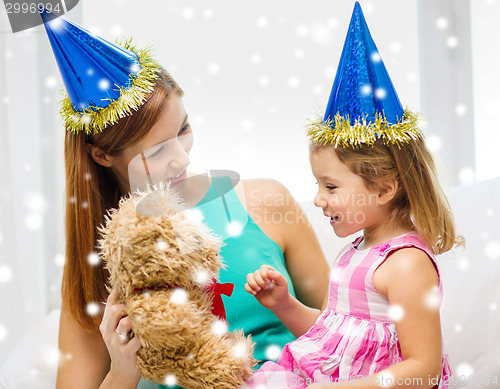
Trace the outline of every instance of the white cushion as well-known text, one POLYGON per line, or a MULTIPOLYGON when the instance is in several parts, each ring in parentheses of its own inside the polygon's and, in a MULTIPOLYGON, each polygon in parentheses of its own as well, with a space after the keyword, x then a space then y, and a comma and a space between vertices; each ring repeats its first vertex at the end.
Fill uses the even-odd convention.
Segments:
POLYGON ((54 389, 56 384, 56 380, 58 353, 58 332, 59 326, 60 310, 53 310, 39 325, 30 331, 10 353, 0 369, 0 388, 5 389, 25 389, 29 388, 46 389, 54 389))
POLYGON ((446 253, 438 258, 444 289, 444 298, 441 313, 444 343, 450 357, 454 374, 465 379, 472 375, 471 381, 460 388, 485 388, 490 380, 497 379, 497 384, 492 386, 500 385, 500 320, 500 228, 498 224, 500 213, 500 178, 494 179, 457 188, 452 191, 449 197, 456 221, 458 232, 464 236, 466 241, 465 249, 456 249, 454 253, 446 253))

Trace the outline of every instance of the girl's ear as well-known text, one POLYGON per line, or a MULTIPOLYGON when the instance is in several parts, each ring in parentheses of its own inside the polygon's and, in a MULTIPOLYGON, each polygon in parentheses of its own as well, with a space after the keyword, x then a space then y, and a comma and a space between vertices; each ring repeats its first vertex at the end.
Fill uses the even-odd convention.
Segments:
POLYGON ((111 161, 111 158, 98 147, 87 143, 86 145, 87 151, 93 160, 97 163, 105 167, 110 167, 113 165, 111 161))
POLYGON ((393 199, 397 192, 398 188, 398 184, 397 180, 392 180, 384 183, 381 187, 379 191, 378 197, 378 201, 379 205, 384 205, 388 203, 393 199))

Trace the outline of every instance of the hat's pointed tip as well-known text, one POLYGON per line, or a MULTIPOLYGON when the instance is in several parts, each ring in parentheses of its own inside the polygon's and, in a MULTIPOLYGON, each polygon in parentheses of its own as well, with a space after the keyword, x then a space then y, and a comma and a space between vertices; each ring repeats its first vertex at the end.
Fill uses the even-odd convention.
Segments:
POLYGON ((351 16, 351 25, 355 27, 355 29, 357 29, 361 27, 366 23, 365 21, 363 12, 359 2, 356 2, 351 16))
POLYGON ((361 7, 359 2, 356 2, 354 8, 352 16, 352 18, 359 18, 363 16, 362 8, 361 7))

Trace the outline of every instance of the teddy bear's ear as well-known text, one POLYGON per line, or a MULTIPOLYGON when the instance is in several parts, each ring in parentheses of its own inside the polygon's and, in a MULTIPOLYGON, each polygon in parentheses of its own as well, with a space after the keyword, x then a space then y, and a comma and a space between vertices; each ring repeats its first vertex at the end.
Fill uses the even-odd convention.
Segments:
POLYGON ((186 208, 182 204, 182 200, 174 190, 168 187, 164 187, 154 187, 136 197, 136 212, 141 215, 151 217, 165 217, 169 216, 169 213, 180 211, 186 208))
POLYGON ((153 217, 167 217, 167 211, 164 205, 164 201, 163 197, 160 192, 155 191, 148 194, 139 201, 136 206, 136 212, 142 216, 153 217))

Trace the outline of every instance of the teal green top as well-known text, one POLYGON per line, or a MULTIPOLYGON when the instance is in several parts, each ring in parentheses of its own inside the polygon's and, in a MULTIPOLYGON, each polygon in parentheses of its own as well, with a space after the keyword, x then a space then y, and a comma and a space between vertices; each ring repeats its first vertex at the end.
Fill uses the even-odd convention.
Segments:
MULTIPOLYGON (((219 283, 234 283, 234 291, 230 297, 222 295, 226 314, 226 319, 229 325, 228 330, 242 329, 245 334, 250 334, 256 344, 254 357, 262 363, 273 357, 274 351, 266 355, 266 351, 270 345, 270 350, 276 350, 276 345, 280 349, 287 343, 296 339, 271 311, 259 304, 257 300, 244 289, 247 274, 255 271, 263 264, 271 265, 286 277, 289 285, 290 293, 295 296, 290 277, 286 268, 283 254, 280 247, 266 235, 248 214, 232 187, 232 180, 228 177, 214 177, 209 190, 205 196, 195 208, 203 214, 203 220, 213 232, 223 238, 224 244, 220 252, 226 269, 221 269, 219 283)), ((162 385, 157 385, 141 379, 138 389, 167 388, 162 385)))

